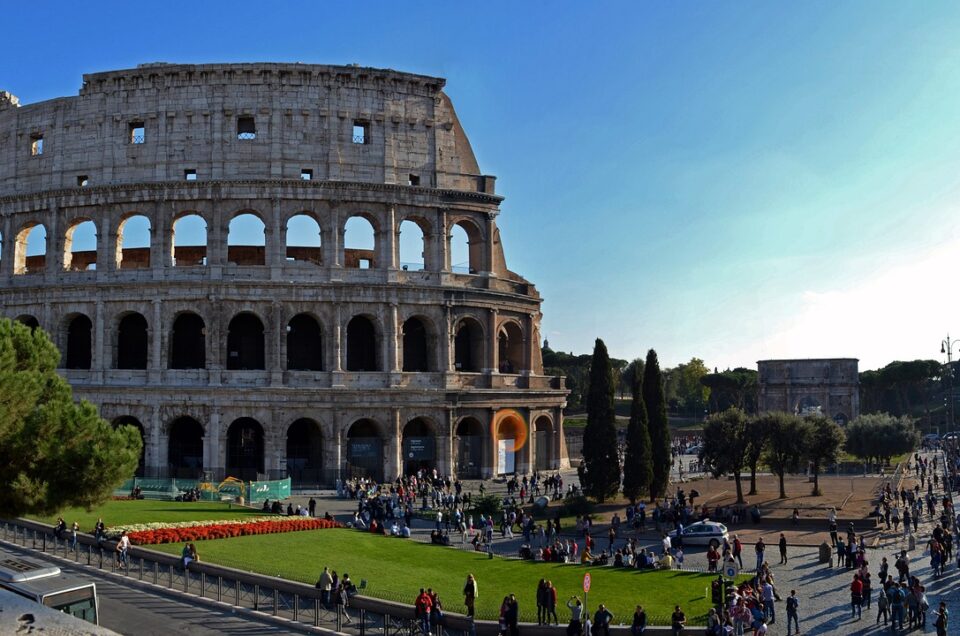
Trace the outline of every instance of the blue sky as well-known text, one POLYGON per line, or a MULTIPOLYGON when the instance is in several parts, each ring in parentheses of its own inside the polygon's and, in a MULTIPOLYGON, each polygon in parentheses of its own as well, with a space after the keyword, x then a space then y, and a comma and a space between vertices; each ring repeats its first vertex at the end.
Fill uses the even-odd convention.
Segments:
POLYGON ((0 58, 0 86, 28 103, 77 92, 82 73, 130 67, 145 62, 285 61, 351 63, 442 76, 484 172, 498 175, 498 191, 506 197, 499 220, 509 266, 536 283, 545 299, 543 329, 553 348, 585 353, 602 336, 615 356, 631 359, 654 347, 668 366, 698 355, 710 366, 751 366, 760 358, 833 356, 860 357, 862 368, 875 368, 895 359, 938 357, 939 341, 952 328, 960 336, 960 279, 955 278, 960 250, 960 5, 955 3, 835 2, 774 3, 510 2, 464 3, 280 2, 92 3, 80 12, 73 3, 19 3, 4 8, 6 54, 0 58))

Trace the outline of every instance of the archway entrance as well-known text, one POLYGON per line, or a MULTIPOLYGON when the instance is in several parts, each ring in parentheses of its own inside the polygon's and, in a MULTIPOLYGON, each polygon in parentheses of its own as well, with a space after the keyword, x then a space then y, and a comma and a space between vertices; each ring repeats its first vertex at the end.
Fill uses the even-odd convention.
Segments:
POLYGON ((535 432, 535 466, 537 470, 547 470, 552 468, 553 446, 553 429, 551 420, 546 416, 541 416, 536 419, 534 428, 535 432))
POLYGON ((482 477, 484 431, 481 423, 474 418, 466 417, 459 422, 456 429, 457 443, 457 474, 460 478, 469 479, 478 479, 482 477))
POLYGON ((168 445, 168 461, 170 477, 195 479, 200 477, 203 469, 203 441, 204 431, 202 425, 191 417, 180 417, 171 424, 168 445))
POLYGON ((132 426, 138 429, 142 443, 142 446, 137 468, 134 474, 137 477, 143 477, 145 464, 145 436, 143 426, 137 418, 130 416, 122 416, 112 421, 113 428, 117 428, 121 426, 128 425, 132 426))
POLYGON ((408 475, 415 474, 421 469, 429 473, 436 467, 436 437, 433 429, 427 420, 419 417, 410 421, 404 426, 402 434, 402 454, 404 470, 404 474, 408 475))
POLYGON ((508 475, 518 472, 523 472, 527 469, 523 464, 521 452, 526 442, 526 425, 522 418, 515 411, 500 412, 496 417, 494 423, 496 433, 495 438, 495 450, 497 454, 496 463, 496 473, 508 475))
POLYGON ((455 352, 454 358, 455 362, 455 370, 461 372, 479 372, 483 363, 483 335, 482 328, 475 319, 465 318, 459 322, 456 332, 454 344, 455 352))
POLYGON ((234 421, 230 426, 227 432, 227 448, 226 467, 227 475, 244 480, 257 480, 260 474, 264 473, 264 434, 261 425, 255 420, 251 418, 241 418, 234 421))
POLYGON ((383 442, 376 423, 368 419, 361 419, 352 424, 347 433, 347 457, 346 474, 347 478, 366 477, 379 482, 383 480, 383 442))
POLYGON ((287 472, 293 484, 299 487, 304 484, 314 484, 318 485, 326 482, 323 472, 322 437, 319 425, 313 420, 301 418, 291 424, 287 433, 287 472))

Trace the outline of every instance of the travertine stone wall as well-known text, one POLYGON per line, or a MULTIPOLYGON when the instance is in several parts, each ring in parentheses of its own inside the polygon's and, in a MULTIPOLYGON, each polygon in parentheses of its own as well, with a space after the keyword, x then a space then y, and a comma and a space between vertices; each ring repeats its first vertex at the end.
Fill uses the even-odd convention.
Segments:
POLYGON ((858 359, 833 359, 767 360, 758 362, 759 380, 759 412, 780 411, 796 413, 811 412, 819 409, 825 415, 844 424, 860 415, 858 359))

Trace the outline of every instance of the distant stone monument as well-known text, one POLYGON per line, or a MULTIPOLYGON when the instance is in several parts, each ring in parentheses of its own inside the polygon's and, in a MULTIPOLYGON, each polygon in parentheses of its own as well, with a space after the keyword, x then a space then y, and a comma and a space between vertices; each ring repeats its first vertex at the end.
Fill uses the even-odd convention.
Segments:
POLYGON ((843 426, 860 414, 858 360, 849 358, 828 359, 766 360, 758 361, 758 412, 781 411, 790 412, 800 415, 808 415, 822 413, 843 426))

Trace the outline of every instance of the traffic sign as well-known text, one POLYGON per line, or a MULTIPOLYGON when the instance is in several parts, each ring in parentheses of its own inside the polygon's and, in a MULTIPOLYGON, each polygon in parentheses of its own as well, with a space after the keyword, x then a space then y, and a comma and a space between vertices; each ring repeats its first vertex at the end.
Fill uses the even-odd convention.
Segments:
POLYGON ((736 577, 738 573, 738 567, 736 561, 727 561, 724 565, 723 574, 728 578, 732 579, 736 577))
POLYGON ((586 594, 590 591, 591 583, 591 576, 589 573, 585 573, 583 580, 583 590, 586 594))

